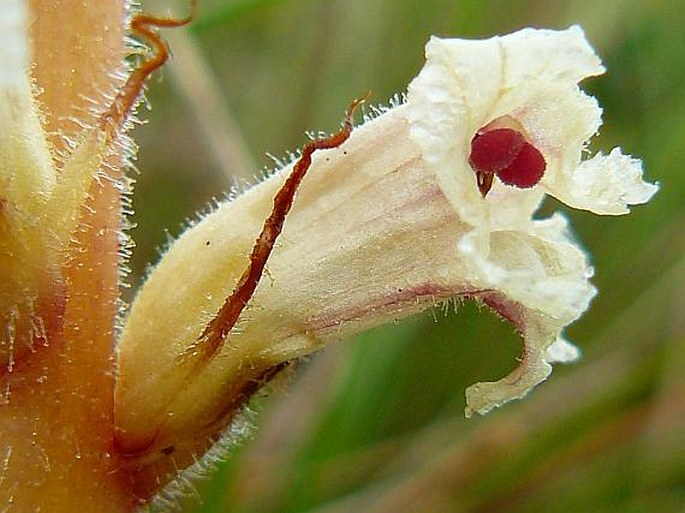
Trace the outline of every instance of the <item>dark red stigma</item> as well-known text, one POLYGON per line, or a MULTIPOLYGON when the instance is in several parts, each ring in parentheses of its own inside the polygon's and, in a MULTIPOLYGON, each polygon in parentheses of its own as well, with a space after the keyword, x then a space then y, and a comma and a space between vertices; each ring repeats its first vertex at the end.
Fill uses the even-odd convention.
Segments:
POLYGON ((487 195, 492 185, 494 174, 504 183, 519 188, 531 188, 540 181, 546 168, 546 163, 541 153, 533 145, 526 141, 524 137, 519 131, 509 128, 496 128, 491 130, 479 131, 471 141, 471 152, 468 161, 476 173, 478 187, 483 197, 487 195))
POLYGON ((512 129, 503 128, 488 131, 475 135, 471 143, 471 153, 469 159, 470 165, 477 170, 486 173, 494 173, 510 165, 516 157, 525 141, 519 132, 512 129))
POLYGON ((524 143, 512 163, 505 168, 496 172, 497 176, 503 183, 520 188, 530 188, 537 184, 541 179, 546 168, 546 163, 542 155, 539 150, 529 143, 524 143))

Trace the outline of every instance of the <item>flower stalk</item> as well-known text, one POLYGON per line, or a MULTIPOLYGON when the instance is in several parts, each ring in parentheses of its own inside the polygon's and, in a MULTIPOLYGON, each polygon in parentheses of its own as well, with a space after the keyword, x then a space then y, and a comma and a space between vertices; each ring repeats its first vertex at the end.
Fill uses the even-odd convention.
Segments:
POLYGON ((62 187, 70 155, 85 126, 94 126, 98 112, 110 105, 109 97, 121 83, 115 74, 122 70, 125 10, 123 2, 103 2, 84 10, 81 3, 70 0, 34 1, 28 6, 12 1, 2 1, 3 17, 12 12, 18 17, 16 44, 25 45, 25 60, 16 61, 14 85, 3 84, 4 95, 21 80, 21 95, 4 96, 2 109, 12 109, 15 117, 26 125, 31 137, 23 140, 29 148, 10 153, 12 146, 22 142, 22 134, 7 127, 8 118, 2 118, 3 258, 14 262, 24 273, 3 265, 3 283, 15 286, 3 295, 2 312, 15 314, 14 331, 6 330, 4 357, 11 362, 2 372, 3 403, 0 409, 3 467, 0 502, 7 511, 42 511, 68 512, 86 508, 90 511, 130 511, 134 503, 124 476, 116 471, 119 457, 111 452, 114 324, 117 311, 120 220, 119 158, 115 152, 89 170, 89 177, 106 164, 107 179, 81 180, 62 187), (6 194, 13 186, 25 196, 6 194), (30 46, 24 31, 31 25, 30 46), (24 198, 32 199, 37 205, 28 207, 24 198), (77 188, 86 189, 88 194, 79 194, 77 188), (59 198, 53 209, 49 202, 59 198))
MULTIPOLYGON (((0 243, 3 274, 0 287, 0 318, 3 324, 0 352, 2 401, 0 415, 2 468, 0 498, 4 511, 133 511, 140 503, 124 464, 124 459, 114 450, 113 395, 115 375, 115 326, 118 309, 123 207, 128 180, 120 170, 131 147, 123 134, 147 77, 166 60, 164 46, 148 28, 158 20, 148 17, 132 17, 131 30, 155 44, 155 52, 130 74, 124 64, 127 8, 124 2, 96 3, 84 9, 82 3, 69 0, 36 0, 28 5, 18 0, 3 0, 0 7, 6 51, 0 76, 0 199, 0 243)), ((163 26, 177 26, 189 20, 161 20, 163 26)))

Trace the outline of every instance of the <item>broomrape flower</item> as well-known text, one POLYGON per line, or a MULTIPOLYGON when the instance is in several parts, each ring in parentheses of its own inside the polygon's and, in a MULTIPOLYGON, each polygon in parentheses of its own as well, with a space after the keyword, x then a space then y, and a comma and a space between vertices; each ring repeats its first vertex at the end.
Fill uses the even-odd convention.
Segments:
POLYGON ((0 0, 0 181, 0 418, 2 467, 0 501, 6 508, 73 511, 87 503, 90 511, 130 511, 207 449, 223 428, 232 423, 254 391, 289 364, 328 343, 455 298, 470 297, 484 302, 515 325, 525 342, 519 367, 498 382, 475 384, 467 390, 467 414, 482 413, 524 394, 548 376, 552 362, 574 360, 578 350, 562 337, 564 328, 584 312, 595 292, 586 255, 570 237, 562 214, 539 220, 533 215, 548 193, 572 207, 609 215, 626 214, 630 205, 648 202, 657 187, 643 182, 640 163, 617 150, 587 158, 585 147, 600 125, 600 107, 577 87, 581 80, 604 71, 579 27, 563 31, 527 30, 483 41, 432 38, 426 49, 427 63, 400 100, 353 131, 351 118, 360 101, 352 103, 340 133, 307 144, 300 159, 212 212, 175 241, 146 281, 126 315, 118 341, 115 367, 111 352, 115 314, 118 220, 125 181, 119 173, 124 129, 147 76, 164 62, 167 50, 152 29, 187 23, 138 15, 130 19, 131 30, 153 48, 124 79, 115 73, 124 53, 121 36, 125 7, 113 1, 97 5, 107 13, 99 32, 74 2, 69 52, 33 52, 26 35, 29 18, 61 35, 71 29, 60 25, 54 11, 72 0, 34 2, 31 17, 20 0, 0 0), (59 108, 57 98, 88 96, 95 104, 93 111, 59 108), (69 138, 54 137, 48 128, 66 130, 60 116, 78 121, 69 138))
MULTIPOLYGON (((349 134, 350 123, 317 153, 306 147, 302 162, 282 168, 268 179, 223 204, 181 236, 170 248, 139 292, 126 319, 118 346, 119 366, 115 397, 116 442, 120 450, 148 464, 202 437, 214 435, 234 417, 251 393, 288 363, 361 330, 429 308, 439 302, 460 297, 477 298, 514 324, 524 341, 520 364, 511 374, 494 383, 478 383, 466 390, 467 414, 482 413, 523 395, 549 375, 552 362, 575 360, 579 351, 563 337, 563 330, 586 310, 596 291, 588 280, 593 274, 585 253, 570 236, 565 218, 560 212, 545 220, 533 217, 547 194, 573 207, 604 215, 626 214, 630 205, 647 202, 658 187, 642 181, 641 163, 617 150, 588 157, 586 146, 600 126, 601 111, 595 99, 580 91, 578 82, 605 71, 579 26, 562 31, 528 29, 509 35, 481 41, 432 38, 426 48, 426 64, 409 86, 407 96, 349 134), (253 249, 265 218, 281 207, 275 197, 291 173, 301 171, 311 158, 311 170, 302 182, 272 254, 254 258, 262 241, 253 249), (259 265, 266 262, 266 276, 259 283, 259 265)), ((279 231, 267 222, 264 229, 274 241, 279 231)))

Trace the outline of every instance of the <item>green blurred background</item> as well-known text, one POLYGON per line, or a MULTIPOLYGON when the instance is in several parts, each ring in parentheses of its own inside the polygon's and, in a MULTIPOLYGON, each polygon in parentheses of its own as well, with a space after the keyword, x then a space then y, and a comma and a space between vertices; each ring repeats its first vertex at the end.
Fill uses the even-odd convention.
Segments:
MULTIPOLYGON (((622 218, 600 218, 584 212, 569 212, 577 236, 592 252, 600 293, 585 316, 567 331, 583 350, 584 358, 574 366, 558 366, 550 379, 526 398, 481 418, 463 419, 463 390, 472 382, 500 378, 514 366, 521 344, 511 327, 471 303, 428 313, 357 337, 303 362, 289 383, 259 401, 258 430, 182 503, 184 512, 372 512, 684 512, 685 506, 685 178, 683 160, 685 137, 685 3, 681 0, 534 1, 438 0, 200 0, 199 16, 189 32, 166 33, 177 59, 151 85, 149 97, 155 109, 142 115, 150 122, 135 131, 140 150, 138 183, 134 200, 137 247, 131 263, 134 288, 166 239, 214 199, 273 165, 266 152, 280 157, 303 144, 305 130, 335 130, 349 101, 370 89, 378 103, 403 90, 423 64, 423 45, 430 35, 484 37, 528 26, 559 28, 581 23, 609 70, 605 76, 583 84, 605 107, 605 125, 593 148, 607 150, 617 145, 644 159, 646 175, 663 186, 653 202, 622 218)), ((183 12, 183 2, 147 1, 146 10, 183 12)), ((546 213, 563 207, 548 200, 546 213)))

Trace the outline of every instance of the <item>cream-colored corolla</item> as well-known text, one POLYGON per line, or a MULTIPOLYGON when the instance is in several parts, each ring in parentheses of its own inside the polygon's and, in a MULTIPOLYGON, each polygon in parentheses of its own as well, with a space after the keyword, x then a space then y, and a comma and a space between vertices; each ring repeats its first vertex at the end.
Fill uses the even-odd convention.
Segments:
POLYGON ((359 127, 340 148, 317 152, 267 266, 267 273, 217 355, 207 358, 201 335, 236 286, 273 199, 293 166, 288 166, 235 199, 228 201, 187 231, 170 248, 136 296, 120 338, 115 414, 118 448, 131 454, 153 456, 216 430, 229 420, 253 389, 288 362, 369 327, 409 315, 454 297, 477 297, 515 324, 525 341, 520 364, 512 374, 495 383, 479 383, 467 389, 467 413, 483 412, 523 395, 550 374, 550 362, 574 360, 578 350, 563 338, 562 330, 584 312, 596 291, 588 280, 593 275, 584 252, 570 237, 562 214, 539 220, 532 217, 547 193, 573 207, 601 214, 626 214, 629 205, 647 202, 657 187, 643 182, 640 162, 615 151, 583 160, 586 144, 599 128, 601 111, 595 100, 578 90, 579 81, 605 71, 579 27, 563 31, 527 30, 482 41, 432 38, 426 47, 427 63, 410 85, 406 99, 359 127), (519 143, 491 168, 474 168, 477 157, 491 160, 498 147, 476 150, 475 139, 504 126, 519 143), (537 156, 539 176, 513 187, 510 173, 526 173, 522 147, 537 156))

